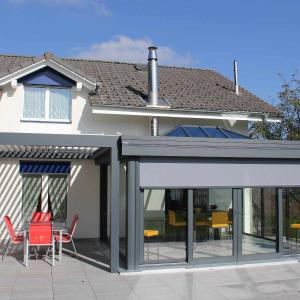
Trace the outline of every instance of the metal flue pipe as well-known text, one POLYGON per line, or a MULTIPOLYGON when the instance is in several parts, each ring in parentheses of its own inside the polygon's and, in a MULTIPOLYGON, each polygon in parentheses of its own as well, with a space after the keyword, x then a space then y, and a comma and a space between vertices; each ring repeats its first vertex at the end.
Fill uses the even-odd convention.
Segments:
MULTIPOLYGON (((149 105, 152 106, 158 106, 159 102, 159 73, 157 53, 156 51, 158 47, 154 47, 152 46, 148 48, 149 52, 148 59, 148 97, 149 105)), ((159 122, 158 117, 151 117, 150 119, 150 123, 151 135, 156 137, 159 133, 159 122)))
POLYGON ((238 69, 237 62, 238 61, 234 60, 234 80, 235 90, 235 94, 238 95, 239 93, 238 77, 238 69))

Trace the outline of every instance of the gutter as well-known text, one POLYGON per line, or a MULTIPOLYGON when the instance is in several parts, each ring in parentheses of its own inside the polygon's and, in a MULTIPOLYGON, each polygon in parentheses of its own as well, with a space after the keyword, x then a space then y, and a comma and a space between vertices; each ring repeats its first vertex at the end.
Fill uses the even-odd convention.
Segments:
POLYGON ((207 111, 185 110, 178 109, 160 108, 156 107, 156 108, 149 107, 145 108, 128 107, 112 106, 92 106, 91 109, 93 114, 121 115, 128 116, 160 117, 179 118, 203 119, 232 120, 256 121, 261 122, 281 122, 282 120, 281 116, 265 113, 253 112, 249 113, 245 112, 229 112, 207 111))

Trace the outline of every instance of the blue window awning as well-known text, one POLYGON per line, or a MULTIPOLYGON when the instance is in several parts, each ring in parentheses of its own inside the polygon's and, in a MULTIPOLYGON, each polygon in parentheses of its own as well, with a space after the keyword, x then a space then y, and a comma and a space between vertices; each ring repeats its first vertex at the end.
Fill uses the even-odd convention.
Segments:
POLYGON ((37 173, 42 174, 40 173, 57 174, 66 174, 70 173, 71 167, 71 166, 70 162, 46 162, 26 161, 21 161, 20 164, 20 173, 37 173))

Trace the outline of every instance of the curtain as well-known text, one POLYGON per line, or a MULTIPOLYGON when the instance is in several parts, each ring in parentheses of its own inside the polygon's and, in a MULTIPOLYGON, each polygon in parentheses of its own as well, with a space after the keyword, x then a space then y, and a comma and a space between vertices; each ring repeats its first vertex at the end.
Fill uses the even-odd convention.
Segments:
POLYGON ((25 90, 24 104, 23 113, 23 117, 26 118, 45 118, 45 89, 41 88, 32 88, 26 87, 25 90))
POLYGON ((41 205, 42 183, 42 179, 41 175, 23 175, 22 180, 22 213, 23 221, 30 221, 33 212, 38 211, 41 209, 41 205))
POLYGON ((67 217, 67 189, 68 183, 67 176, 63 175, 49 175, 49 188, 48 193, 49 205, 51 208, 52 215, 54 220, 56 220, 65 221, 67 217))
POLYGON ((70 90, 68 89, 55 89, 51 88, 49 94, 49 118, 52 119, 66 120, 70 120, 71 99, 70 94, 70 90))

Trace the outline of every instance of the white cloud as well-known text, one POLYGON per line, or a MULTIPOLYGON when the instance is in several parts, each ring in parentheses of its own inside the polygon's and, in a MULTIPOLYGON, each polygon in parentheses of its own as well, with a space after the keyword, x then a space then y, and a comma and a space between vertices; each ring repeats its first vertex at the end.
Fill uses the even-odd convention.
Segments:
POLYGON ((104 0, 9 0, 9 2, 13 4, 17 4, 36 3, 52 5, 66 5, 76 7, 89 7, 104 15, 109 15, 110 13, 104 2, 104 0))
MULTIPOLYGON (((147 60, 147 48, 153 44, 150 38, 135 39, 131 39, 130 37, 119 35, 113 39, 109 41, 105 42, 92 44, 89 48, 81 50, 77 56, 77 57, 82 58, 99 59, 104 60, 119 61, 137 63, 145 63, 147 60)), ((187 66, 191 65, 193 61, 191 56, 188 54, 180 54, 168 47, 164 46, 158 46, 159 63, 163 65, 168 65, 187 66)))

